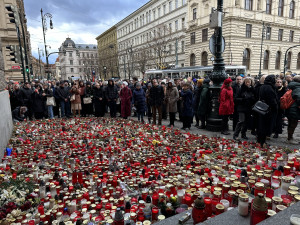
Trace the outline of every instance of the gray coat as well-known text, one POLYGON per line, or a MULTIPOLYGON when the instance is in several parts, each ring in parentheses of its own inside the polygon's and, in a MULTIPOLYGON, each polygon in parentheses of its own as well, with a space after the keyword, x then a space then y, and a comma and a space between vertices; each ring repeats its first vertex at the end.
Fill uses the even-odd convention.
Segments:
POLYGON ((176 87, 174 86, 171 88, 167 88, 166 93, 166 101, 167 107, 166 107, 168 112, 177 112, 177 102, 179 99, 179 93, 176 87))

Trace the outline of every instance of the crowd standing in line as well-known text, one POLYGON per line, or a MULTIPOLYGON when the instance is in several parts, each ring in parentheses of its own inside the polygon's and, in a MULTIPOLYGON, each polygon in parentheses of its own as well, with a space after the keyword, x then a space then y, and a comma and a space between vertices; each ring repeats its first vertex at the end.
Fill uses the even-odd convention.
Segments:
MULTIPOLYGON (((141 81, 134 77, 132 81, 128 80, 124 81, 110 79, 106 81, 100 80, 92 83, 88 81, 51 81, 40 81, 36 80, 22 84, 15 82, 8 83, 7 88, 10 94, 11 108, 14 121, 22 121, 27 118, 28 120, 59 117, 81 117, 91 116, 102 117, 109 112, 112 118, 119 116, 126 119, 134 113, 140 122, 145 123, 144 116, 148 118, 147 122, 156 125, 161 125, 163 119, 169 119, 169 126, 174 128, 176 119, 182 121, 182 129, 190 129, 195 116, 195 128, 206 129, 208 115, 212 110, 209 87, 212 83, 208 78, 198 79, 189 78, 172 80, 167 78, 163 80, 157 79, 141 81)), ((294 132, 300 119, 300 75, 293 76, 289 75, 284 77, 272 75, 265 75, 256 81, 252 78, 239 75, 232 78, 228 77, 222 85, 219 97, 219 114, 222 119, 222 134, 230 135, 228 123, 231 118, 233 122, 233 139, 237 140, 241 139, 248 140, 247 131, 251 130, 251 135, 256 135, 258 143, 264 146, 269 138, 278 138, 282 134, 283 126, 287 126, 288 135, 287 144, 298 144, 293 137, 294 132), (284 110, 280 106, 280 100, 286 93, 291 89, 291 96, 294 100, 290 107, 284 110), (264 115, 251 111, 257 101, 262 101, 267 104, 269 108, 268 112, 264 115), (283 122, 286 116, 288 123, 283 122)))

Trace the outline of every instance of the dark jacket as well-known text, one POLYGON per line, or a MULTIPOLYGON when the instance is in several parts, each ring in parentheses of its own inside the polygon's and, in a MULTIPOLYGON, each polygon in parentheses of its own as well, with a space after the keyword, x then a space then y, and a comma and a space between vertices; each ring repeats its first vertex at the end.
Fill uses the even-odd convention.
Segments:
POLYGON ((11 91, 10 98, 11 104, 11 108, 14 109, 19 106, 21 106, 22 102, 21 95, 20 97, 21 89, 17 89, 15 90, 12 92, 11 91))
POLYGON ((288 118, 300 120, 300 87, 300 83, 298 82, 290 82, 288 86, 288 88, 292 90, 292 97, 295 101, 291 107, 287 110, 287 116, 288 118))
POLYGON ((56 90, 56 94, 60 101, 64 101, 64 100, 69 98, 70 96, 70 92, 68 87, 58 87, 56 90))
POLYGON ((197 108, 198 112, 198 115, 201 116, 207 115, 209 110, 209 84, 204 83, 202 86, 202 89, 199 101, 198 110, 197 108))
POLYGON ((278 103, 275 84, 275 76, 270 75, 266 77, 266 78, 263 85, 260 87, 259 94, 259 99, 269 105, 271 111, 277 113, 278 107, 278 103))
POLYGON ((194 91, 193 104, 193 108, 194 112, 198 112, 197 111, 199 105, 200 99, 200 97, 203 87, 203 85, 199 87, 196 87, 194 91))
POLYGON ((16 107, 12 112, 12 117, 13 119, 21 122, 22 120, 23 122, 26 116, 23 114, 22 116, 20 113, 20 106, 16 107))
POLYGON ((39 113, 44 112, 45 108, 44 109, 45 102, 44 97, 42 95, 43 91, 41 90, 40 89, 38 94, 35 90, 34 93, 32 95, 32 108, 33 112, 37 112, 39 113))
POLYGON ((187 117, 193 117, 193 94, 191 90, 189 89, 185 90, 182 90, 180 94, 182 98, 183 103, 182 104, 182 116, 187 117))
POLYGON ((133 92, 132 100, 132 104, 136 107, 138 113, 142 113, 145 112, 146 108, 146 96, 144 91, 141 87, 140 89, 135 89, 133 92))
POLYGON ((31 104, 32 104, 32 97, 31 99, 33 91, 31 88, 29 88, 23 87, 25 88, 21 88, 20 93, 20 99, 21 103, 23 106, 27 106, 31 104))
POLYGON ((237 111, 237 112, 250 113, 251 113, 252 107, 254 105, 255 101, 255 92, 253 87, 248 87, 244 84, 242 84, 241 88, 238 92, 235 99, 235 103, 237 111))
POLYGON ((149 97, 149 102, 151 106, 161 106, 164 100, 164 92, 163 87, 158 85, 159 86, 152 86, 150 90, 149 97))
POLYGON ((114 85, 114 82, 111 83, 113 84, 109 84, 111 82, 108 82, 108 84, 106 88, 105 91, 105 96, 107 100, 114 100, 116 101, 119 96, 118 94, 118 90, 117 86, 114 85))

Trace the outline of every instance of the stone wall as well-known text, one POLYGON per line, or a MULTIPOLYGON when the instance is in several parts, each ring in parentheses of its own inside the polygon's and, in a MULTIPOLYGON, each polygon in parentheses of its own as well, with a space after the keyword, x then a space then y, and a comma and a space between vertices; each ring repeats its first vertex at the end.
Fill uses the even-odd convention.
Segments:
POLYGON ((1 91, 0 94, 0 116, 1 114, 0 123, 0 159, 2 159, 4 152, 8 142, 11 137, 12 132, 13 128, 13 124, 12 119, 11 110, 8 91, 1 91))

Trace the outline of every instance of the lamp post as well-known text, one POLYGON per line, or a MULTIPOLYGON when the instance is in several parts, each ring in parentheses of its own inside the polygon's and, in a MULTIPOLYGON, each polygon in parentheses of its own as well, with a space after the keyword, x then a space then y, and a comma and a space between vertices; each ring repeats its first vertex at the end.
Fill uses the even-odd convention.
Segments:
POLYGON ((286 75, 286 71, 287 67, 286 69, 287 59, 287 54, 290 49, 297 47, 299 47, 300 45, 295 45, 290 47, 286 50, 285 54, 284 63, 284 78, 286 75))
MULTIPOLYGON (((42 78, 42 74, 41 63, 41 57, 40 52, 43 50, 39 49, 39 46, 38 48, 39 60, 39 66, 40 72, 40 76, 38 76, 38 79, 42 78)), ((43 55, 44 55, 44 54, 43 53, 43 55)))
POLYGON ((216 23, 210 23, 210 27, 215 29, 214 35, 211 38, 210 43, 210 47, 211 51, 215 57, 212 74, 211 73, 210 78, 214 84, 209 88, 210 92, 210 97, 211 111, 208 116, 207 123, 207 129, 213 131, 220 131, 222 128, 222 119, 219 114, 219 99, 220 89, 223 82, 226 78, 225 67, 224 60, 222 54, 225 48, 225 42, 222 35, 222 31, 223 9, 223 0, 218 0, 217 10, 212 12, 211 18, 215 16, 217 18, 216 23))
POLYGON ((258 73, 259 79, 262 75, 261 72, 262 62, 262 58, 263 42, 265 37, 266 27, 269 27, 269 25, 266 26, 264 22, 263 21, 262 30, 261 45, 260 56, 260 60, 259 75, 258 73))
POLYGON ((52 16, 52 14, 48 13, 43 14, 43 10, 41 8, 41 13, 42 25, 43 33, 44 43, 46 59, 47 69, 47 77, 48 81, 50 79, 49 68, 49 64, 47 50, 45 35, 45 34, 47 30, 46 18, 49 18, 50 20, 50 29, 53 29, 52 16))

